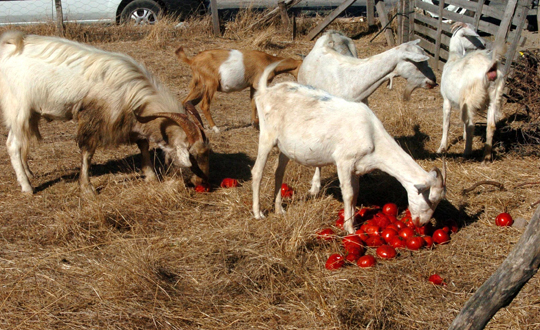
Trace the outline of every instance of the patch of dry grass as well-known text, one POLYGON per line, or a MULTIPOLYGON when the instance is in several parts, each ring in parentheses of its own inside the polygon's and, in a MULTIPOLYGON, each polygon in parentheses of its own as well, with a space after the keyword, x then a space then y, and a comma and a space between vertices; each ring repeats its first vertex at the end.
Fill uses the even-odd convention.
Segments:
MULTIPOLYGON (((498 213, 507 210, 515 217, 531 218, 538 197, 536 185, 514 188, 520 182, 540 182, 536 157, 496 152, 493 164, 481 165, 482 132, 479 128, 474 140, 475 159, 460 158, 464 146, 458 114, 453 113, 448 161, 448 196, 435 213, 435 221, 455 219, 463 226, 449 244, 420 252, 401 251, 396 260, 382 261, 373 269, 360 269, 352 264, 334 273, 323 268, 327 256, 340 250, 340 242, 319 243, 313 235, 319 228, 332 226, 342 203, 334 167, 323 168, 323 194, 315 198, 307 198, 312 170, 292 163, 288 166, 285 179, 296 191, 292 200, 286 202, 286 215, 272 213, 273 167, 277 154, 272 152, 262 183, 262 207, 268 218, 255 221, 251 215, 251 169, 257 153, 258 132, 250 127, 249 92, 217 95, 211 109, 218 126, 225 128, 221 134, 208 133, 214 152, 211 158, 211 180, 214 191, 198 195, 182 181, 188 173, 163 173, 159 183, 148 184, 138 175, 140 159, 136 147, 126 146, 96 152, 91 179, 100 193, 94 200, 79 196, 77 178, 80 156, 73 138, 74 123, 41 123, 44 140, 32 148, 30 164, 36 175, 33 185, 39 189, 33 197, 21 195, 5 147, 0 149, 0 329, 105 329, 446 329, 465 302, 502 262, 523 231, 518 228, 497 229, 492 221, 498 213), (485 185, 463 196, 461 190, 480 180, 496 180, 507 186, 506 192, 485 185), (240 187, 232 189, 218 188, 220 181, 227 176, 239 179, 240 187), (448 287, 435 287, 426 280, 435 271, 445 278, 448 287)), ((186 94, 191 72, 174 58, 174 49, 181 44, 193 52, 213 48, 266 47, 267 26, 243 35, 231 32, 222 38, 213 38, 207 17, 186 21, 187 29, 159 26, 135 39, 120 33, 124 27, 99 27, 81 26, 70 32, 73 39, 84 40, 86 34, 97 47, 127 53, 142 62, 181 98, 186 94), (108 30, 109 39, 94 37, 108 30)), ((441 133, 441 101, 438 90, 415 90, 409 103, 402 102, 403 81, 396 79, 394 90, 380 88, 370 100, 370 106, 393 136, 426 169, 442 164, 435 152, 441 133)), ((536 329, 540 321, 538 290, 540 282, 534 277, 510 305, 502 309, 488 325, 486 329, 536 329)), ((362 177, 358 205, 396 202, 402 210, 407 204, 406 193, 396 180, 378 171, 362 177)), ((301 37, 293 43, 286 34, 274 33, 271 42, 282 46, 276 50, 285 55, 307 54, 313 43, 301 37)), ((361 57, 377 54, 387 48, 380 40, 369 43, 372 34, 355 41, 361 57)), ((51 34, 45 27, 26 27, 28 32, 51 34)), ((0 127, 0 145, 5 145, 7 131, 0 127)), ((237 21, 238 30, 250 23, 237 21)), ((275 80, 292 79, 284 75, 275 80)), ((153 159, 160 164, 158 152, 153 159)))

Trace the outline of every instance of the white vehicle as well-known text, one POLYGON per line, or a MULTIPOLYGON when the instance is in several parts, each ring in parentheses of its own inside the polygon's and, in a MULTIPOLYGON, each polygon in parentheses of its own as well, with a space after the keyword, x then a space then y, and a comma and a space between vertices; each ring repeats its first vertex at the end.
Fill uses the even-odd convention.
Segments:
MULTIPOLYGON (((202 0, 162 0, 158 2, 153 0, 95 0, 91 1, 73 0, 61 0, 64 22, 89 23, 128 23, 137 25, 142 24, 154 24, 162 13, 181 17, 204 8, 202 0)), ((56 17, 55 0, 24 0, 20 1, 0 0, 0 25, 15 25, 45 23, 55 21, 56 17)))

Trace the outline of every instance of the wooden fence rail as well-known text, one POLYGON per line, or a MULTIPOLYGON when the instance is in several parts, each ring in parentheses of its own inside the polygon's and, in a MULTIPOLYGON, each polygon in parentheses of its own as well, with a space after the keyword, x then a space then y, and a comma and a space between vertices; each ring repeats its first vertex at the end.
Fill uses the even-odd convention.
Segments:
MULTIPOLYGON (((421 39, 420 45, 433 56, 432 66, 441 70, 448 57, 448 47, 451 35, 451 23, 458 21, 472 24, 483 35, 488 37, 488 42, 505 42, 509 44, 505 58, 513 60, 521 40, 521 34, 528 12, 532 5, 532 0, 508 0, 504 12, 493 6, 486 4, 484 0, 471 1, 463 0, 439 0, 438 5, 420 0, 402 0, 406 4, 397 7, 400 13, 408 23, 398 25, 399 40, 406 41, 416 39, 421 39), (446 8, 447 5, 453 5, 467 10, 467 14, 462 14, 451 11, 446 8), (403 27, 408 26, 408 31, 403 27)), ((507 61, 505 70, 506 74, 512 61, 507 61)))

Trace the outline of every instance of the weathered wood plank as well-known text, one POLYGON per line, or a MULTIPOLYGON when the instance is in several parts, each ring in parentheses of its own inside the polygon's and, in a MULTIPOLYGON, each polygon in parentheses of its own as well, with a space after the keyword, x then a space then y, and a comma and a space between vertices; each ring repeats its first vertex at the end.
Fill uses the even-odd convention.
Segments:
POLYGON ((532 276, 534 276, 540 266, 540 206, 536 210, 530 222, 517 243, 506 259, 493 275, 485 282, 469 300, 450 326, 449 330, 467 329, 468 330, 477 330, 484 329, 485 326, 500 308, 508 305, 532 276))
MULTIPOLYGON (((377 2, 376 7, 378 13, 379 19, 383 28, 388 26, 389 22, 388 16, 386 11, 384 1, 379 1, 381 2, 377 2)), ((395 41, 392 30, 391 28, 386 28, 385 31, 385 35, 387 42, 390 47, 394 47, 395 45, 395 41)))
POLYGON ((497 34, 499 30, 499 26, 493 24, 485 21, 480 20, 482 21, 479 21, 478 31, 480 31, 488 33, 492 35, 496 35, 497 34))
POLYGON ((213 32, 215 36, 221 36, 220 29, 219 17, 217 5, 217 0, 211 0, 211 12, 212 18, 213 32))
POLYGON ((441 0, 439 3, 438 20, 437 30, 434 39, 436 40, 435 49, 433 60, 433 65, 435 65, 438 63, 440 56, 441 40, 443 21, 443 14, 445 2, 445 0, 441 0))
POLYGON ((517 52, 517 48, 519 45, 521 33, 525 24, 526 20, 527 12, 528 14, 529 9, 527 5, 521 5, 515 10, 519 11, 520 19, 517 28, 513 33, 514 35, 508 38, 508 40, 512 40, 512 43, 507 51, 506 56, 507 60, 503 71, 506 76, 509 71, 511 65, 517 52))
POLYGON ((496 36, 495 41, 495 45, 500 44, 505 41, 506 35, 509 29, 512 18, 514 14, 515 8, 517 4, 517 0, 509 0, 506 7, 504 16, 499 26, 499 30, 496 36))
POLYGON ((357 0, 346 0, 331 13, 317 26, 310 32, 307 36, 309 40, 312 40, 325 28, 334 20, 345 10, 353 4, 357 0))
POLYGON ((475 10, 474 21, 475 21, 474 25, 477 30, 479 25, 480 19, 482 15, 482 10, 484 6, 484 1, 486 0, 478 0, 478 2, 475 10))
POLYGON ((372 26, 375 25, 374 15, 375 11, 375 0, 367 0, 366 3, 366 8, 367 22, 368 26, 372 26))

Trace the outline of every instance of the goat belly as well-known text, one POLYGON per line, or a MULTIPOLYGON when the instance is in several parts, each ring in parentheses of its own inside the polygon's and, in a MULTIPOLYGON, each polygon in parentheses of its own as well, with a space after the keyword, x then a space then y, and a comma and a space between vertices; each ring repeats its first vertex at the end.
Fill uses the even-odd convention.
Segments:
POLYGON ((300 143, 296 143, 293 145, 286 143, 282 143, 278 142, 278 147, 280 151, 290 159, 295 161, 303 165, 308 166, 322 166, 329 165, 334 163, 331 150, 326 151, 321 148, 315 148, 312 146, 300 143))

